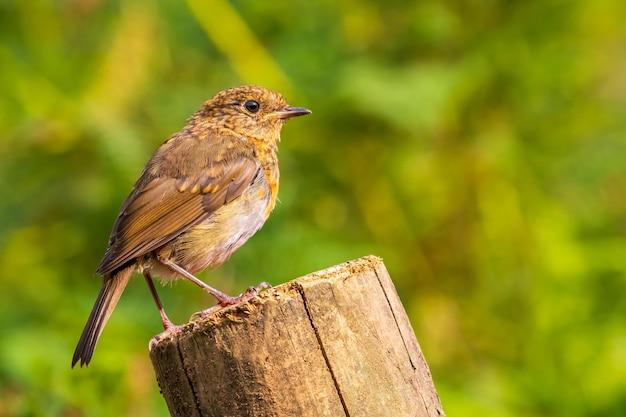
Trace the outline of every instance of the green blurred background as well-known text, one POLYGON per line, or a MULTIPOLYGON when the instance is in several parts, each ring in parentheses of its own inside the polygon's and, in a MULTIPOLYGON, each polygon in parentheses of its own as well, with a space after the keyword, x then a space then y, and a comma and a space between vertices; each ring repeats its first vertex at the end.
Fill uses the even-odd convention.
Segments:
MULTIPOLYGON (((626 3, 622 0, 526 0, 318 1, 191 0, 187 1, 1 0, 0 9, 0 416, 167 416, 147 355, 148 339, 161 330, 158 316, 143 280, 133 280, 102 337, 92 367, 70 371, 70 356, 100 285, 94 273, 119 206, 149 156, 206 99, 223 88, 252 82, 282 91, 292 104, 310 107, 315 114, 286 125, 281 146, 281 200, 266 226, 223 267, 200 275, 210 283, 233 294, 264 279, 274 284, 365 254, 384 256, 429 362, 445 410, 451 416, 622 416, 626 414, 626 29, 626 3)), ((171 317, 179 323, 213 302, 202 291, 183 281, 160 291, 171 317)))

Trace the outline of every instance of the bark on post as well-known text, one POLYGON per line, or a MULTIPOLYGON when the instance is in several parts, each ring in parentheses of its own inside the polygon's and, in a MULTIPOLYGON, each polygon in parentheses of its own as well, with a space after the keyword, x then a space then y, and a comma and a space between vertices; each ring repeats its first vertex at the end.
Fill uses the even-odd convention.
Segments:
POLYGON ((369 256, 316 272, 268 290, 246 303, 225 309, 187 324, 182 332, 160 341, 152 348, 151 357, 160 387, 172 416, 327 417, 391 416, 398 417, 438 417, 444 414, 427 365, 392 282, 380 258, 369 256))

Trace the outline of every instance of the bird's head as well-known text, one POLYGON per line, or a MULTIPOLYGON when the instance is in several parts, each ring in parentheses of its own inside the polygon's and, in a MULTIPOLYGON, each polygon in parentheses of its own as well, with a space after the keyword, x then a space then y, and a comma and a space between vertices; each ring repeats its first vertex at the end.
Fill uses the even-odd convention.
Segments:
POLYGON ((280 131, 285 121, 292 117, 310 114, 311 111, 303 107, 291 107, 284 98, 278 93, 262 87, 254 86, 243 86, 223 90, 207 101, 199 113, 202 122, 213 124, 219 128, 228 129, 241 136, 275 144, 280 138, 280 131))

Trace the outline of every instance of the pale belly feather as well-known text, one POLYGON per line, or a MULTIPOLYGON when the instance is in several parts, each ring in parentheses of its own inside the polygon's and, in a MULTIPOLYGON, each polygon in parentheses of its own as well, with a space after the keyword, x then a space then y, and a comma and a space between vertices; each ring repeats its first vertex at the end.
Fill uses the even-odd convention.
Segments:
MULTIPOLYGON (((273 205, 271 191, 262 175, 259 179, 254 183, 239 197, 219 209, 205 221, 190 229, 159 250, 169 254, 175 263, 192 273, 198 272, 210 267, 217 267, 223 263, 242 245, 263 226, 269 213, 268 208, 273 205)), ((169 269, 157 263, 151 263, 150 270, 162 280, 168 280, 182 278, 169 269)))

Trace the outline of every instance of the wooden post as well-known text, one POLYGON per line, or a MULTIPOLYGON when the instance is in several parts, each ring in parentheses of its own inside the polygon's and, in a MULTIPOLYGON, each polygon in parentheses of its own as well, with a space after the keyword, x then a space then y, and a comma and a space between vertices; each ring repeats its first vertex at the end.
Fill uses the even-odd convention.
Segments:
POLYGON ((357 417, 390 416, 397 417, 442 417, 443 411, 428 368, 392 282, 380 258, 369 256, 305 276, 265 291, 248 302, 222 310, 188 323, 183 331, 159 341, 151 350, 151 357, 160 387, 172 416, 259 417, 357 417))

